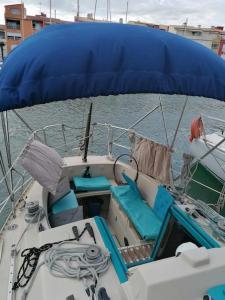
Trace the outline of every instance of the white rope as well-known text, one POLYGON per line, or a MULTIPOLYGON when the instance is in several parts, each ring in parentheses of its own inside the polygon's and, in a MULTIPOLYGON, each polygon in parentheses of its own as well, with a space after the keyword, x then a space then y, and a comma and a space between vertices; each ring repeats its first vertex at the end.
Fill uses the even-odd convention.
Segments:
POLYGON ((88 258, 85 254, 89 247, 94 245, 88 244, 81 244, 74 241, 70 242, 66 241, 54 246, 45 252, 45 263, 49 270, 52 275, 57 277, 72 278, 82 279, 84 277, 88 277, 90 276, 97 280, 99 275, 103 273, 108 269, 110 256, 108 252, 104 254, 99 246, 95 245, 94 247, 99 250, 99 256, 92 261, 88 258), (69 247, 64 247, 65 245, 69 245, 69 247))
POLYGON ((23 291, 22 300, 26 300, 34 281, 41 266, 45 264, 51 274, 56 277, 67 278, 72 278, 82 280, 85 288, 92 286, 87 284, 87 280, 91 278, 92 280, 92 284, 96 285, 96 296, 98 293, 98 289, 97 287, 99 274, 100 275, 104 273, 109 269, 110 256, 109 252, 103 252, 102 248, 96 245, 90 244, 82 244, 75 241, 66 241, 56 245, 44 252, 44 261, 40 262, 35 271, 30 282, 29 286, 23 291), (95 258, 91 259, 88 256, 88 251, 95 248, 98 254, 95 258))

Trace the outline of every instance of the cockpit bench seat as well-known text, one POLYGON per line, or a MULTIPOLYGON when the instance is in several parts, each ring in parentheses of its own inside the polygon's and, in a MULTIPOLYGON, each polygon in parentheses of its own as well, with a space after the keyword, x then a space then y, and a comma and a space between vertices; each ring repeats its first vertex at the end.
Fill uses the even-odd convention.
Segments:
POLYGON ((138 190, 137 185, 134 189, 133 183, 132 186, 129 183, 128 185, 116 186, 111 186, 112 195, 119 204, 122 209, 127 215, 140 235, 142 239, 147 240, 152 240, 156 239, 159 233, 162 224, 168 210, 173 201, 172 196, 161 186, 159 186, 154 205, 153 209, 145 202, 138 190))
POLYGON ((105 176, 101 176, 88 178, 74 176, 73 179, 73 184, 74 182, 76 192, 99 191, 109 190, 111 185, 109 181, 105 176))

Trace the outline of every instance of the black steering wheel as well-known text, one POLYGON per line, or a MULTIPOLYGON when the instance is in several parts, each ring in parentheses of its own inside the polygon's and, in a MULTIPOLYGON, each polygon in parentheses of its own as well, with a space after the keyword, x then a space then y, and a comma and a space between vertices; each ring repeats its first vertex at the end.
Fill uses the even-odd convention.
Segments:
POLYGON ((130 157, 130 161, 134 161, 136 168, 136 174, 134 180, 136 182, 138 180, 139 172, 138 164, 136 159, 130 154, 121 154, 123 155, 119 155, 116 159, 113 166, 113 171, 115 182, 119 185, 124 184, 119 180, 118 179, 116 175, 116 167, 117 163, 121 158, 125 156, 130 157))

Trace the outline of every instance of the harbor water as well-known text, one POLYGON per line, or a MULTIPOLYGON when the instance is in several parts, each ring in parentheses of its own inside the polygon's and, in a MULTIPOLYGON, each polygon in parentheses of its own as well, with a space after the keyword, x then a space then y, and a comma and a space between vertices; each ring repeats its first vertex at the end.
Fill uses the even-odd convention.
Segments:
MULTIPOLYGON (((86 126, 85 125, 89 102, 93 101, 93 111, 92 122, 109 123, 122 127, 129 127, 136 121, 161 102, 162 104, 169 146, 171 144, 174 134, 183 106, 185 100, 185 96, 167 95, 158 96, 158 95, 139 94, 137 95, 126 95, 102 97, 91 99, 70 100, 62 102, 58 102, 30 107, 18 110, 18 112, 33 130, 52 124, 63 123, 69 126, 78 128, 76 132, 76 136, 71 136, 72 139, 83 134, 79 128, 86 126)), ((225 108, 225 103, 216 100, 194 97, 189 97, 187 104, 174 147, 173 160, 173 168, 175 175, 179 174, 182 163, 182 152, 188 152, 188 142, 191 120, 201 114, 205 114, 225 120, 224 116, 225 108)), ((158 109, 136 126, 135 130, 143 135, 152 139, 155 141, 166 144, 167 140, 161 111, 158 109)), ((21 151, 30 135, 30 131, 26 127, 13 112, 8 112, 10 137, 12 160, 14 160, 21 151)), ((90 145, 90 153, 107 154, 107 130, 97 127, 90 145)), ((55 132, 50 136, 55 148, 57 145, 61 154, 62 141, 55 132)), ((1 183, 1 202, 7 195, 7 191, 1 183)), ((1 144, 1 151, 5 153, 3 138, 2 127, 0 132, 1 144)), ((3 223, 9 210, 5 210, 0 217, 0 223, 3 223)), ((122 149, 113 149, 118 153, 124 153, 122 149)), ((77 155, 79 151, 75 150, 69 155, 77 155)), ((126 143, 125 136, 119 141, 126 143)), ((118 136, 120 132, 115 135, 118 136)))

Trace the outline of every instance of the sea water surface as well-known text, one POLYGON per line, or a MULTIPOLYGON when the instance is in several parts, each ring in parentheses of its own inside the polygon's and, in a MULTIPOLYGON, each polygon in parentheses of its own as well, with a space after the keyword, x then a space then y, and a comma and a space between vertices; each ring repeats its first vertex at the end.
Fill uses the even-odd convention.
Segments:
MULTIPOLYGON (((52 124, 63 123, 69 126, 79 128, 85 125, 89 103, 93 101, 93 111, 92 122, 111 123, 118 126, 125 127, 129 127, 140 118, 155 107, 161 102, 163 109, 169 145, 171 144, 174 134, 185 100, 185 96, 152 95, 146 94, 139 94, 137 95, 124 95, 62 101, 20 109, 18 112, 30 126, 34 130, 52 124)), ((189 141, 188 140, 191 122, 193 118, 197 117, 201 114, 205 114, 225 120, 225 103, 217 100, 195 97, 189 97, 174 146, 173 163, 174 173, 179 174, 182 163, 182 152, 188 152, 189 141)), ((135 128, 138 132, 158 142, 167 143, 162 115, 161 111, 158 109, 140 123, 135 128)), ((24 146, 30 135, 30 131, 26 127, 13 112, 8 112, 9 121, 11 152, 13 160, 16 158, 24 146)), ((90 148, 90 153, 107 154, 107 143, 106 145, 107 130, 101 128, 97 128, 91 141, 90 148)), ((58 151, 62 154, 62 136, 59 138, 56 131, 50 135, 50 140, 55 146, 59 146, 58 151)), ((0 186, 0 190, 1 202, 8 195, 3 182, 0 186)), ((3 139, 2 128, 0 128, 1 150, 5 158, 5 151, 3 139)), ((10 208, 9 207, 0 215, 0 226, 4 221, 10 208)), ((75 135, 70 133, 69 137, 73 143, 76 137, 80 135, 80 130, 77 130, 75 135)), ((124 143, 128 143, 124 135, 119 142, 124 143)), ((113 148, 118 153, 123 153, 124 150, 113 148)), ((79 153, 74 150, 69 155, 75 155, 79 153)), ((122 132, 114 132, 115 136, 122 132)))

